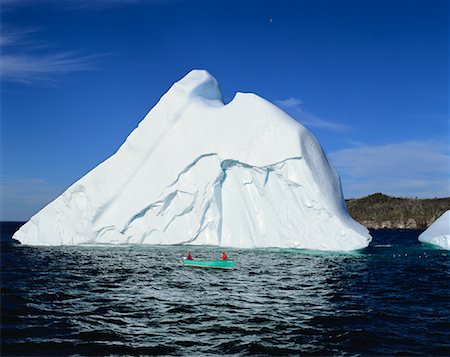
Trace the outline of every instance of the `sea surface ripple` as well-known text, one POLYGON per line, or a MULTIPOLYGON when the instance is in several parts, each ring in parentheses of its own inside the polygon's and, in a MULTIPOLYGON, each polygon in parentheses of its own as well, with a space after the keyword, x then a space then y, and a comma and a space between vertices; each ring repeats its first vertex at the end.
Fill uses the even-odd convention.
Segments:
MULTIPOLYGON (((448 252, 417 243, 418 231, 372 231, 374 239, 370 247, 358 253, 334 254, 277 249, 255 250, 229 249, 228 257, 236 260, 236 269, 230 272, 183 268, 180 260, 187 250, 184 246, 90 246, 37 247, 3 244, 1 250, 1 355, 147 355, 151 354, 170 355, 293 355, 297 354, 346 355, 380 355, 405 354, 448 355, 450 350, 449 327, 449 278, 450 264, 448 252)), ((211 247, 191 247, 194 258, 218 258, 222 251, 211 247)))

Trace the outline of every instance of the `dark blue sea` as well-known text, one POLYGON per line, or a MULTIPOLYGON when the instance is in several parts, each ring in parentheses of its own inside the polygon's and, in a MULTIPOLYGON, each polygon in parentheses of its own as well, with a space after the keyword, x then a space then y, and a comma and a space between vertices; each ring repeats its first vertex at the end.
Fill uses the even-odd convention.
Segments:
MULTIPOLYGON (((236 260, 236 270, 230 272, 183 268, 180 259, 186 252, 186 246, 152 246, 32 247, 5 243, 17 225, 3 223, 1 254, 1 355, 244 355, 450 355, 450 309, 449 288, 450 258, 448 252, 417 243, 420 231, 404 230, 387 230, 371 231, 374 239, 370 247, 358 253, 346 254, 331 254, 290 250, 251 250, 229 249, 228 257, 236 260)), ((210 247, 191 248, 194 258, 217 258, 221 251, 210 247)))

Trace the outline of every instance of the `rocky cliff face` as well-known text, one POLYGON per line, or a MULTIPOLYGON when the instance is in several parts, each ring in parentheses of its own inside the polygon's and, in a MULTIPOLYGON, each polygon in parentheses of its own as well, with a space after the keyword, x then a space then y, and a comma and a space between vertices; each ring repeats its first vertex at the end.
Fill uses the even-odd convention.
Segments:
POLYGON ((381 193, 377 193, 363 198, 346 200, 349 213, 354 219, 368 228, 377 229, 424 229, 428 227, 440 216, 450 208, 450 197, 446 198, 423 199, 401 198, 388 196, 381 193))

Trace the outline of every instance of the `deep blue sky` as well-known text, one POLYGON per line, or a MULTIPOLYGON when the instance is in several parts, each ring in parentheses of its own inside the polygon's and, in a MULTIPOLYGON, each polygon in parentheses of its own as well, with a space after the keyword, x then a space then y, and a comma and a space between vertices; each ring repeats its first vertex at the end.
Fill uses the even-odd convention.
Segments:
POLYGON ((143 117, 173 83, 194 68, 207 69, 218 79, 227 102, 232 99, 236 91, 253 91, 283 108, 311 130, 339 171, 346 197, 359 197, 376 192, 413 197, 449 196, 449 122, 448 1, 405 1, 218 1, 124 0, 3 0, 1 12, 1 155, 2 221, 27 219, 79 178, 114 153, 143 117))

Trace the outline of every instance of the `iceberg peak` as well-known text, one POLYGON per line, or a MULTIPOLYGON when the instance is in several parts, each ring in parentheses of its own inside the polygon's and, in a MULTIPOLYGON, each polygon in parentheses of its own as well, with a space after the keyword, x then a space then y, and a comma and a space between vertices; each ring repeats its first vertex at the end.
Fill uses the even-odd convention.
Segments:
POLYGON ((175 91, 178 93, 182 93, 186 96, 191 97, 198 97, 209 100, 219 100, 223 105, 223 96, 219 85, 217 81, 208 71, 196 69, 192 70, 182 78, 174 84, 168 93, 175 91))

